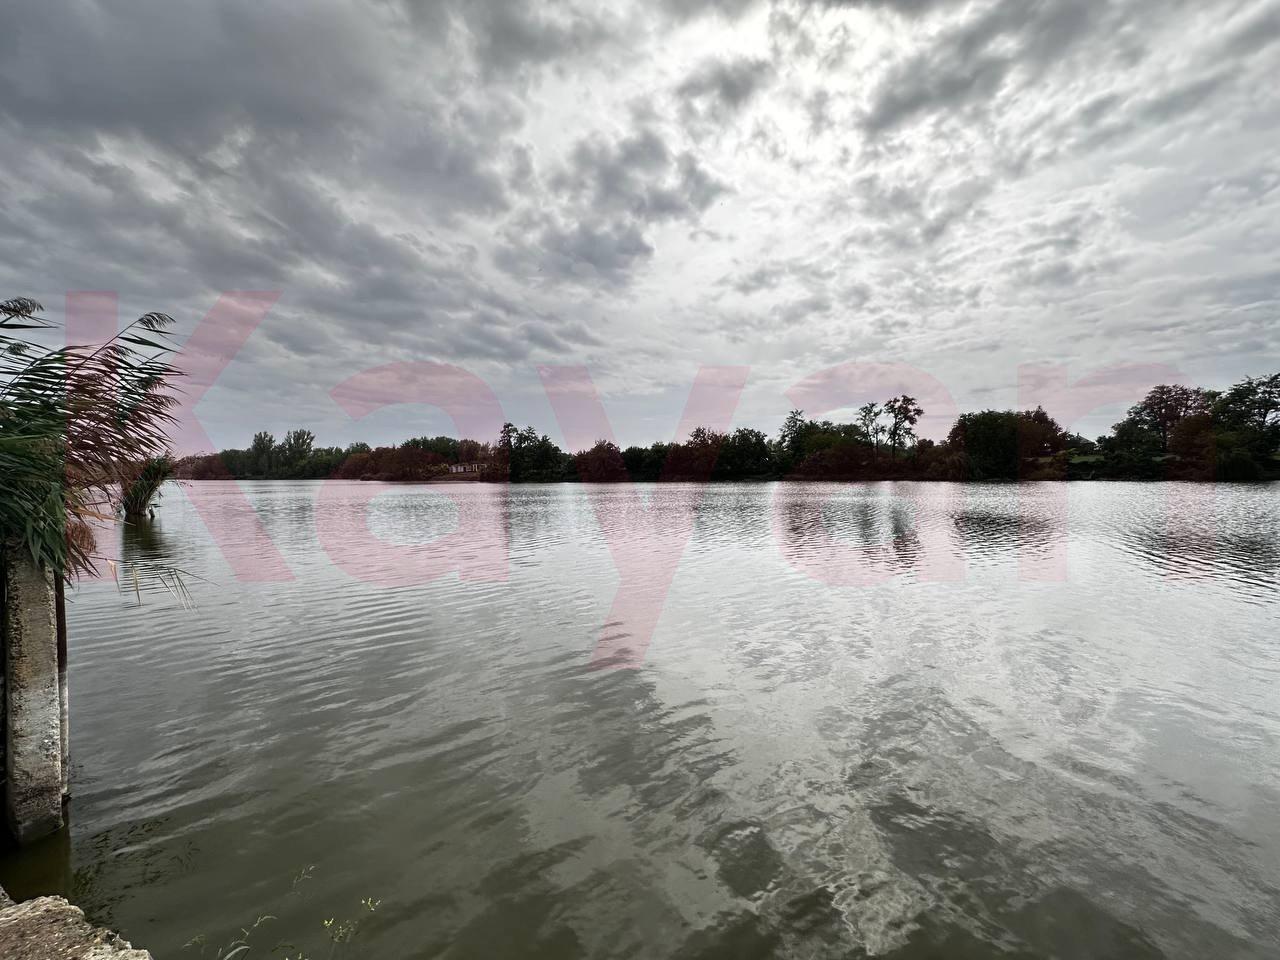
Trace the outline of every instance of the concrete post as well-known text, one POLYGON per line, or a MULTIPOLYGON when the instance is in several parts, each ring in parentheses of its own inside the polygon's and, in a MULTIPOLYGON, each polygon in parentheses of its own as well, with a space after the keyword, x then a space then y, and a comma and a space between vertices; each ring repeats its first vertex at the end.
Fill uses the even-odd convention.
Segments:
POLYGON ((67 629, 64 584, 60 577, 54 576, 58 672, 60 703, 61 781, 63 798, 70 797, 70 748, 68 660, 67 629))
POLYGON ((5 551, 5 604, 4 641, 6 645, 5 813, 14 837, 23 844, 57 831, 63 824, 61 706, 53 577, 47 569, 39 568, 17 549, 5 551))

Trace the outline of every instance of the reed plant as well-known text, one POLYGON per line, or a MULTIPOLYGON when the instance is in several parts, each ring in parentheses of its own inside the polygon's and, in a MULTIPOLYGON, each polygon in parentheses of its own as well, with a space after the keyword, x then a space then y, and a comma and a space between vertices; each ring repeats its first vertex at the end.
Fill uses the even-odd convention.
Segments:
MULTIPOLYGON (((106 522, 124 507, 119 465, 165 458, 174 405, 173 384, 179 374, 170 361, 176 346, 171 337, 172 318, 162 313, 147 313, 101 345, 49 345, 55 324, 45 318, 39 302, 23 297, 0 302, 0 541, 6 549, 16 549, 68 579, 95 567, 93 524, 106 522)), ((157 468, 151 469, 147 483, 154 484, 157 468)))
POLYGON ((167 454, 148 458, 140 462, 122 465, 120 469, 120 486, 121 508, 126 520, 138 520, 148 515, 164 483, 174 475, 175 460, 167 454))

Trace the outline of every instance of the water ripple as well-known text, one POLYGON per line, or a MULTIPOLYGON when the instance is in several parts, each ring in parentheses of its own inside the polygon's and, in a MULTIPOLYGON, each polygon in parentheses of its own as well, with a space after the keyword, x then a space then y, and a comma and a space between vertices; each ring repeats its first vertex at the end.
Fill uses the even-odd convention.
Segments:
MULTIPOLYGON (((262 583, 215 546, 206 526, 234 516, 234 486, 206 484, 200 515, 176 487, 153 522, 116 533, 123 576, 76 589, 70 615, 76 769, 72 843, 0 859, 0 880, 17 892, 68 891, 95 916, 167 956, 198 932, 224 941, 265 910, 278 917, 272 937, 302 941, 370 895, 384 902, 359 944, 372 956, 598 957, 1271 957, 1280 934, 1280 711, 1274 696, 1280 673, 1280 488, 1153 484, 838 484, 501 487, 477 484, 453 488, 280 482, 243 485, 294 579, 262 583), (169 565, 187 572, 194 610, 158 579, 169 565), (461 524, 474 535, 442 551, 425 545, 461 524), (321 547, 324 526, 352 535, 336 557, 321 547), (290 893, 291 877, 315 864, 305 895, 290 893), (442 557, 463 570, 423 576, 442 557), (496 542, 504 559, 499 576, 488 565, 496 542)), ((231 526, 223 538, 234 559, 255 543, 231 526)))

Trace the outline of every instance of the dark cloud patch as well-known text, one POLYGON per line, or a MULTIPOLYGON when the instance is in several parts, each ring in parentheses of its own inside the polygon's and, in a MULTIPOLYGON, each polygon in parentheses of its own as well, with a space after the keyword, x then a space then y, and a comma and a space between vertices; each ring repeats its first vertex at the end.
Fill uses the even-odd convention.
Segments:
POLYGON ((508 166, 507 180, 512 189, 523 191, 533 187, 536 175, 532 152, 529 146, 521 142, 513 146, 508 166))
POLYGON ((162 0, 128 0, 102 7, 53 0, 0 11, 0 35, 8 35, 15 52, 0 62, 0 117, 93 152, 105 136, 141 140, 154 160, 206 187, 212 177, 235 178, 256 158, 272 155, 293 175, 321 167, 326 178, 374 183, 412 197, 435 213, 500 212, 507 203, 493 148, 524 121, 523 107, 496 94, 475 104, 451 91, 448 78, 408 96, 403 90, 397 62, 410 51, 385 7, 358 8, 328 0, 309 8, 234 0, 212 6, 162 0))
POLYGON ((654 251, 636 223, 625 219, 599 222, 583 221, 564 223, 549 218, 530 233, 523 229, 509 233, 495 255, 495 262, 502 270, 526 283, 620 286, 629 281, 631 273, 651 257, 654 251))
POLYGON ((891 12, 910 17, 917 17, 932 13, 937 10, 962 6, 966 0, 815 0, 815 5, 831 8, 865 9, 891 12))
POLYGON ((718 285, 748 297, 789 285, 799 286, 813 291, 824 289, 836 276, 837 272, 830 264, 796 259, 763 262, 749 271, 730 274, 721 278, 718 285))
POLYGON ((622 284, 655 253, 646 232, 650 225, 679 220, 695 224, 701 214, 730 188, 702 166, 692 152, 673 153, 665 138, 651 127, 642 127, 614 141, 598 135, 582 139, 572 150, 566 164, 549 181, 559 213, 543 213, 524 218, 519 229, 511 232, 494 262, 510 274, 551 282, 622 284))
POLYGON ((533 345, 553 354, 561 354, 565 352, 566 345, 546 324, 532 322, 521 325, 515 333, 533 345))
POLYGON ((677 163, 679 190, 690 210, 700 212, 704 211, 723 195, 730 193, 731 189, 726 183, 715 176, 706 169, 691 151, 680 154, 677 163))
POLYGON ((613 36, 605 24, 580 11, 562 8, 558 17, 549 14, 554 5, 496 2, 478 3, 474 0, 467 0, 464 7, 469 28, 476 43, 476 58, 490 70, 508 71, 529 63, 541 64, 583 54, 599 47, 613 36))
POLYGON ((790 327, 814 320, 829 313, 834 305, 826 294, 817 293, 808 295, 784 304, 776 309, 773 314, 777 321, 785 327, 790 327))
POLYGON ((705 124, 723 124, 739 112, 773 80, 774 68, 768 59, 744 57, 734 60, 721 60, 708 62, 699 67, 676 88, 676 93, 682 104, 682 112, 688 122, 697 122, 705 124))
POLYGON ((933 69, 920 62, 905 67, 879 90, 864 120, 864 127, 873 135, 896 128, 925 110, 943 110, 965 105, 970 102, 990 100, 999 92, 1012 65, 1012 59, 1000 56, 982 56, 972 60, 956 60, 933 69))
POLYGON ((604 346, 605 342, 589 330, 584 323, 576 322, 556 322, 546 319, 538 319, 524 323, 516 330, 516 334, 535 348, 539 349, 552 356, 563 356, 578 348, 604 346))
POLYGON ((1156 91, 1138 91, 1132 96, 1116 93, 1109 93, 1090 100, 1054 131, 1041 158, 1041 163, 1062 152, 1086 153, 1123 142, 1128 139, 1155 131, 1164 132, 1194 116, 1237 80, 1229 70, 1212 69, 1210 73, 1181 79, 1165 89, 1156 91))
POLYGON ((481 311, 457 319, 440 332, 441 343, 438 349, 443 356, 462 357, 493 361, 504 364, 518 363, 530 356, 532 344, 526 334, 527 327, 510 328, 507 318, 481 311))
POLYGON ((651 129, 643 128, 612 143, 598 136, 580 142, 573 151, 567 167, 552 178, 552 188, 573 205, 588 208, 596 214, 624 214, 644 222, 658 222, 673 219, 694 219, 729 188, 703 167, 694 154, 687 151, 674 155, 661 135, 651 129))
POLYGON ((726 282, 740 294, 748 296, 764 291, 774 289, 789 275, 789 271, 783 266, 779 264, 765 264, 735 278, 726 278, 722 283, 726 282))
POLYGON ((599 136, 580 141, 574 149, 566 168, 555 175, 551 181, 553 188, 576 203, 584 204, 603 212, 621 212, 645 219, 664 219, 683 206, 670 179, 673 158, 664 138, 651 129, 642 129, 613 143, 599 136))
POLYGON ((879 225, 869 233, 862 227, 849 236, 862 245, 887 242, 899 249, 929 247, 942 240, 956 224, 976 215, 996 184, 989 178, 976 177, 947 185, 931 183, 921 178, 889 179, 879 174, 869 174, 857 179, 851 187, 858 206, 869 222, 879 225))
POLYGON ((561 0, 545 0, 539 3, 520 3, 507 0, 402 0, 410 18, 424 38, 441 42, 465 40, 479 72, 484 76, 507 76, 548 63, 561 63, 593 53, 616 39, 617 26, 608 19, 600 7, 588 7, 561 0))
POLYGON ((57 249, 62 260, 80 267, 79 286, 112 290, 126 285, 149 286, 153 277, 162 274, 196 287, 221 281, 230 286, 271 286, 281 284, 297 261, 279 236, 246 229, 246 224, 217 216, 206 199, 180 193, 169 199, 153 195, 136 169, 108 157, 88 155, 73 147, 61 146, 32 155, 13 139, 0 135, 0 150, 11 159, 6 172, 22 180, 28 190, 20 193, 15 186, 7 205, 10 218, 29 245, 34 264, 47 269, 49 251, 57 249))
POLYGON ((1223 45, 1223 54, 1229 57, 1249 57, 1265 49, 1280 40, 1280 5, 1272 3, 1263 5, 1248 16, 1230 32, 1223 45))
POLYGON ((736 19, 755 7, 759 6, 762 0, 659 0, 659 8, 669 17, 678 22, 682 22, 712 15, 721 17, 728 20, 736 19))
POLYGON ((1038 77, 1071 52, 1090 32, 1106 29, 1111 23, 1106 0, 1079 0, 1069 5, 1046 0, 1000 0, 940 36, 938 40, 891 69, 874 92, 862 126, 872 135, 888 132, 922 115, 942 111, 956 111, 995 100, 1015 72, 1029 78, 1038 77))
POLYGON ((377 15, 326 2, 318 9, 231 0, 212 6, 160 0, 123 0, 106 6, 50 1, 9 5, 0 14, 0 36, 10 37, 11 53, 0 64, 0 111, 28 126, 55 130, 59 136, 89 136, 99 131, 137 132, 156 143, 194 153, 212 147, 245 123, 280 136, 303 134, 359 122, 361 111, 388 94, 388 74, 379 65, 383 54, 368 19, 377 15))
MULTIPOLYGON (((802 13, 809 10, 863 9, 892 12, 911 17, 918 17, 943 8, 961 6, 968 0, 789 0, 775 0, 770 5, 775 9, 790 6, 802 13)), ((661 0, 660 6, 670 16, 679 22, 709 16, 718 16, 726 20, 735 20, 755 9, 766 5, 765 0, 661 0)))
POLYGON ((1114 260, 1096 259, 1086 256, 1073 256, 1057 251, 1046 249, 1027 255, 1020 255, 1011 259, 1003 267, 1011 283, 1050 297, 1074 289, 1107 273, 1113 273, 1120 263, 1114 260))
MULTIPOLYGON (((403 114, 395 125, 374 145, 359 143, 353 145, 354 157, 361 172, 377 179, 378 184, 395 184, 402 198, 445 215, 454 213, 493 214, 504 210, 510 205, 501 169, 491 156, 495 140, 500 144, 506 130, 515 128, 516 124, 481 120, 476 117, 445 113, 434 105, 423 106, 403 114)), ((513 151, 512 158, 517 175, 531 175, 528 156, 513 151)))
POLYGON ((831 94, 829 90, 819 89, 805 100, 805 109, 808 119, 808 124, 810 136, 819 136, 825 133, 831 127, 833 122, 831 114, 831 94))
POLYGON ((1197 109, 1212 97, 1228 83, 1229 77, 1226 72, 1220 72, 1180 84, 1167 91, 1153 97, 1142 104, 1137 119, 1146 124, 1157 125, 1169 122, 1197 109))

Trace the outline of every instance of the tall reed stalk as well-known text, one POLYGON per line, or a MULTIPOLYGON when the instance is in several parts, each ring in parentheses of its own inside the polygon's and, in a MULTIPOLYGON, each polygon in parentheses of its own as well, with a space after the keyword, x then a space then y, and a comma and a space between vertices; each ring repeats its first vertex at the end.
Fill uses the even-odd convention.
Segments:
POLYGON ((175 348, 170 333, 173 319, 161 313, 148 313, 102 345, 50 346, 46 341, 54 324, 41 316, 42 305, 25 297, 0 302, 0 536, 9 549, 16 549, 65 578, 93 569, 94 562, 93 524, 111 518, 123 505, 118 465, 164 458, 176 399, 169 390, 178 372, 168 361, 175 348))

